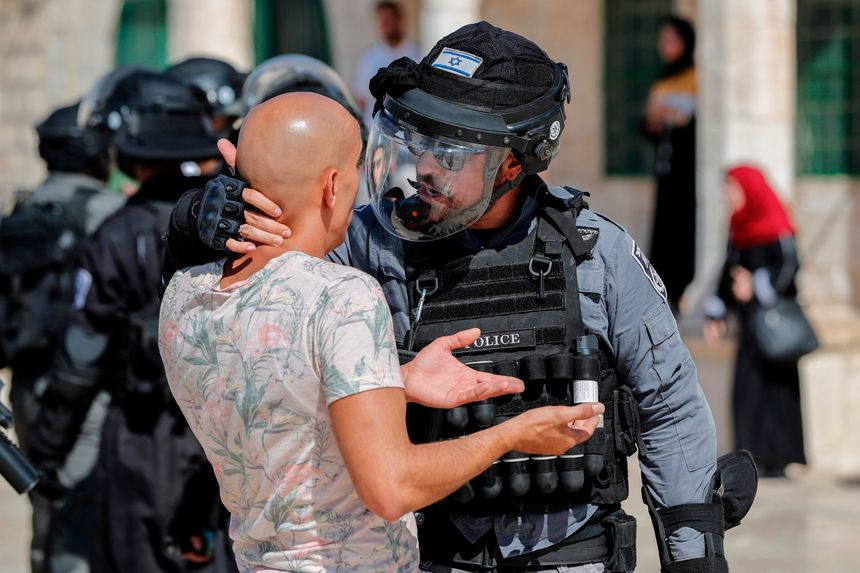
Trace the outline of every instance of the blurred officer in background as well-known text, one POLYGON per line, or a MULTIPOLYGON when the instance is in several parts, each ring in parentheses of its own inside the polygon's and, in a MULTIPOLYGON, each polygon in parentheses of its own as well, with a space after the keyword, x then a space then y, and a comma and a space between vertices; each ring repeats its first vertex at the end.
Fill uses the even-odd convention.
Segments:
MULTIPOLYGON (((84 101, 56 110, 36 128, 39 139, 39 153, 46 164, 48 176, 0 225, 0 325, 0 360, 14 372, 10 395, 15 417, 16 433, 25 452, 52 363, 45 356, 53 356, 65 316, 74 296, 76 270, 73 261, 86 237, 90 236, 108 216, 124 205, 125 197, 105 187, 111 166, 109 154, 113 131, 107 126, 107 113, 118 110, 122 102, 116 99, 107 103, 116 80, 130 73, 130 68, 121 68, 101 78, 84 101), (90 109, 96 93, 101 100, 101 115, 91 123, 81 123, 81 108, 90 109)), ((47 477, 31 496, 33 507, 33 530, 31 546, 31 567, 34 572, 50 571, 85 572, 87 568, 84 526, 89 520, 89 505, 80 483, 90 474, 98 453, 102 424, 107 411, 108 395, 102 392, 92 402, 69 454, 55 476, 47 477)))
MULTIPOLYGON (((227 62, 209 57, 193 57, 172 65, 165 70, 166 75, 202 91, 214 130, 219 137, 234 138, 234 123, 243 115, 240 97, 243 83, 247 75, 240 72, 227 62)), ((211 176, 217 174, 222 165, 219 157, 208 161, 196 162, 189 161, 182 164, 182 171, 188 176, 211 176)))
POLYGON ((179 168, 183 161, 210 159, 217 156, 216 137, 199 91, 162 74, 141 70, 118 81, 115 91, 126 101, 113 121, 117 129, 115 144, 119 168, 142 184, 136 194, 101 226, 83 248, 80 258, 72 315, 64 331, 30 444, 33 459, 49 472, 62 466, 80 429, 86 413, 101 390, 108 390, 112 399, 105 423, 99 457, 89 485, 93 488, 93 517, 80 533, 89 540, 92 572, 153 572, 212 571, 218 565, 235 568, 231 558, 217 553, 223 544, 214 543, 217 515, 217 483, 198 443, 169 394, 157 345, 158 291, 163 236, 171 207, 182 191, 205 180, 185 177, 179 168))
MULTIPOLYGON (((370 84, 377 104, 365 159, 371 204, 356 211, 346 242, 327 256, 330 260, 357 267, 377 278, 390 305, 396 337, 403 361, 438 336, 477 325, 483 336, 461 354, 468 365, 523 378, 527 390, 519 397, 445 411, 412 410, 409 419, 414 441, 455 438, 540 405, 601 400, 606 406, 604 425, 584 446, 557 457, 510 453, 446 502, 423 510, 418 520, 422 568, 431 571, 506 571, 627 572, 635 568, 635 522, 619 505, 628 496, 627 457, 639 450, 644 484, 643 493, 654 522, 663 570, 671 573, 727 571, 723 540, 725 525, 734 525, 751 505, 756 472, 748 456, 734 456, 718 465, 714 424, 689 353, 680 338, 661 280, 630 236, 616 224, 589 210, 580 191, 546 185, 538 175, 558 153, 569 91, 567 70, 527 39, 483 22, 467 25, 441 40, 420 63, 404 58, 379 71, 370 84), (727 513, 716 491, 725 487, 727 513)), ((176 269, 221 257, 223 248, 244 253, 256 248, 236 238, 277 245, 286 229, 264 214, 274 215, 276 206, 237 178, 218 177, 203 190, 183 196, 172 217, 167 252, 176 269)), ((225 145, 225 159, 236 155, 225 145)))
MULTIPOLYGON (((254 106, 285 93, 305 91, 323 95, 340 103, 360 123, 362 139, 366 144, 367 134, 367 126, 363 123, 360 109, 343 79, 329 66, 313 57, 297 54, 286 54, 273 57, 261 63, 249 74, 243 86, 241 97, 242 117, 254 106)), ((186 219, 174 225, 174 232, 183 232, 190 233, 194 226, 188 217, 196 218, 200 202, 195 194, 187 193, 180 199, 186 202, 174 209, 174 216, 186 219)), ((169 278, 177 268, 168 250, 164 262, 165 268, 164 275, 169 278)), ((362 185, 356 198, 356 205, 366 204, 369 199, 365 180, 362 185)), ((220 189, 215 193, 223 199, 241 199, 233 190, 220 189)), ((241 200, 232 200, 231 204, 241 209, 241 200)), ((189 234, 186 241, 192 243, 197 239, 189 234)), ((239 224, 229 224, 236 227, 230 232, 238 232, 239 224)), ((235 124, 237 133, 240 121, 235 124)), ((250 212, 249 216, 253 219, 254 215, 250 212)))

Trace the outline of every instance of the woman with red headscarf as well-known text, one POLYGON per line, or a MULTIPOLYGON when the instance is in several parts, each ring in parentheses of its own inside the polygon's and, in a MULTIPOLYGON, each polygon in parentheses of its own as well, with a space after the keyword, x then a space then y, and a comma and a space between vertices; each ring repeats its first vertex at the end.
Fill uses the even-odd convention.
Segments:
POLYGON ((751 312, 757 304, 769 305, 779 297, 796 297, 795 278, 798 268, 794 245, 795 230, 787 212, 761 172, 754 167, 740 166, 728 171, 725 184, 726 197, 731 210, 728 254, 716 296, 707 302, 705 310, 708 321, 705 327, 705 337, 710 343, 718 340, 726 331, 725 319, 729 309, 737 310, 740 318, 740 336, 734 376, 733 406, 736 446, 753 452, 762 476, 784 476, 785 466, 790 463, 805 463, 797 363, 776 363, 766 360, 758 349, 751 330, 751 312))

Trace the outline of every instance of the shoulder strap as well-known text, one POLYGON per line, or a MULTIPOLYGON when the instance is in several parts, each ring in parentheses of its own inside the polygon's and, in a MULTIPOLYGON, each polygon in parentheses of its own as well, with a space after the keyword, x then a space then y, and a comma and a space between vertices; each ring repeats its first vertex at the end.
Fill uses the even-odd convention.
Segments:
POLYGON ((538 198, 541 205, 541 212, 544 217, 556 230, 562 234, 578 261, 592 253, 597 236, 594 236, 594 240, 586 242, 579 230, 576 221, 580 212, 588 206, 585 200, 586 193, 569 187, 548 187, 545 194, 538 198))
MULTIPOLYGON (((536 233, 532 254, 529 264, 529 272, 535 277, 539 284, 543 284, 544 276, 549 274, 553 264, 558 264, 559 260, 563 257, 564 243, 568 243, 570 251, 573 255, 573 264, 577 265, 579 259, 569 240, 565 234, 553 224, 544 209, 538 219, 536 233)), ((585 332, 579 298, 579 292, 577 272, 575 266, 571 272, 567 273, 565 277, 567 291, 573 304, 566 309, 569 326, 574 337, 583 336, 585 332)), ((575 237, 581 240, 578 233, 574 230, 575 237)), ((542 293, 541 287, 538 292, 542 293)))

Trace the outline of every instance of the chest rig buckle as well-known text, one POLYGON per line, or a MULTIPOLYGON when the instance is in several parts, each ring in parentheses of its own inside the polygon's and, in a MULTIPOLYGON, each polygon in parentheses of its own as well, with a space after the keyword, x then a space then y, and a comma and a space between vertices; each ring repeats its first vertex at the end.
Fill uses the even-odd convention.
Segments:
POLYGON ((536 278, 538 283, 536 295, 536 300, 541 303, 546 302, 545 279, 550 273, 553 267, 553 260, 560 260, 563 250, 563 243, 559 241, 548 241, 543 244, 543 254, 537 253, 532 254, 529 260, 528 268, 530 275, 536 278))
POLYGON ((429 272, 422 272, 416 283, 416 289, 420 297, 419 301, 416 307, 414 321, 416 324, 420 322, 423 309, 427 296, 431 296, 437 292, 439 287, 439 280, 434 270, 429 272))

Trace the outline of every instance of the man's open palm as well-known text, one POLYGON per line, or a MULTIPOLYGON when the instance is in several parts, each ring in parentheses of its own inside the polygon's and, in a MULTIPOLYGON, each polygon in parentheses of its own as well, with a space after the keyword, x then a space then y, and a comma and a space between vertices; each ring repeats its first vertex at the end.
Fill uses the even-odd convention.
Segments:
POLYGON ((403 366, 404 378, 408 400, 428 406, 439 408, 451 408, 467 403, 483 400, 505 394, 520 392, 525 388, 523 382, 516 378, 481 372, 468 367, 454 357, 452 351, 472 344, 480 335, 480 330, 475 328, 437 339, 420 351, 412 361, 403 366))

